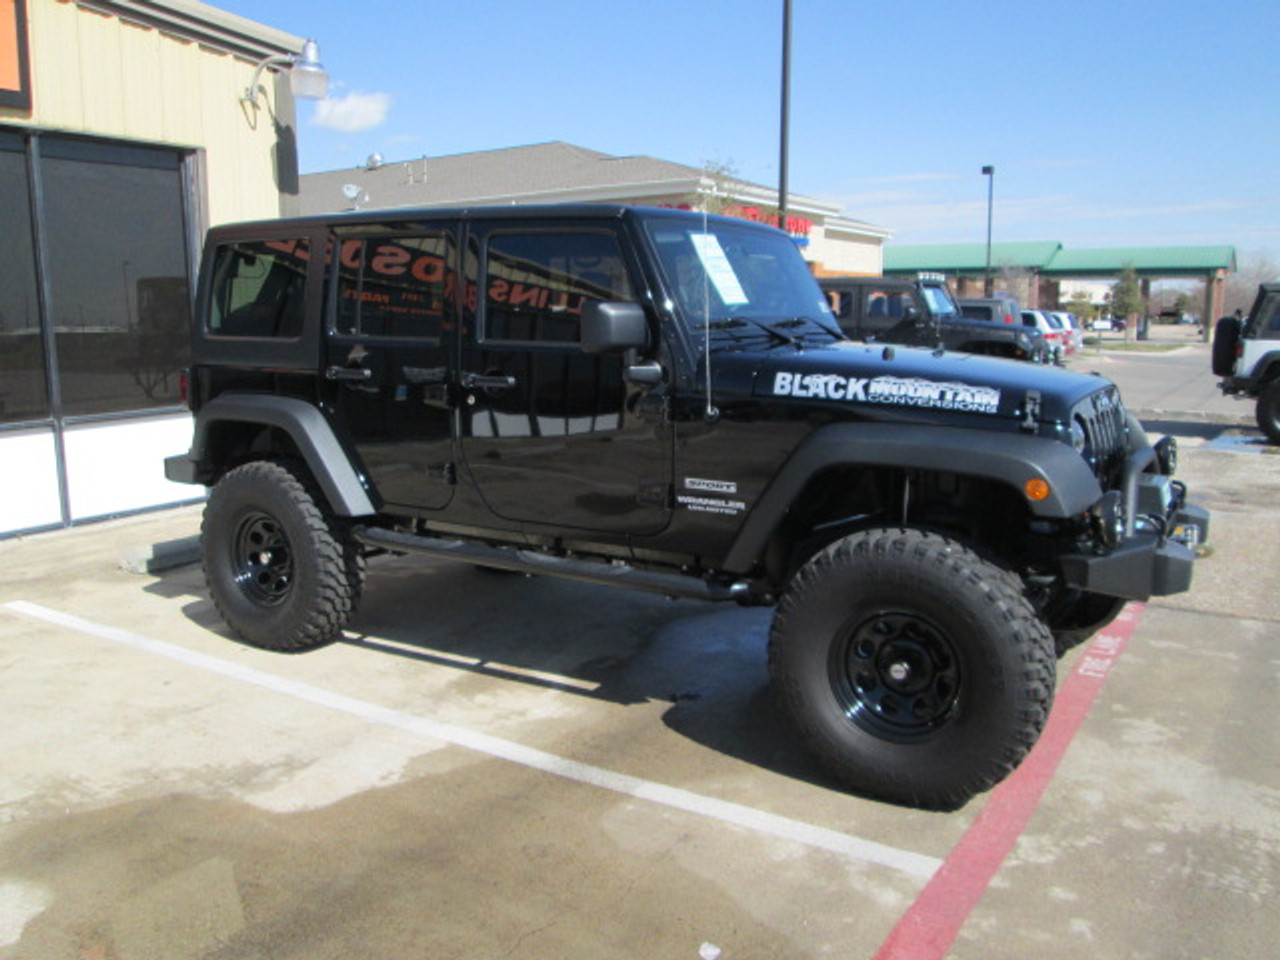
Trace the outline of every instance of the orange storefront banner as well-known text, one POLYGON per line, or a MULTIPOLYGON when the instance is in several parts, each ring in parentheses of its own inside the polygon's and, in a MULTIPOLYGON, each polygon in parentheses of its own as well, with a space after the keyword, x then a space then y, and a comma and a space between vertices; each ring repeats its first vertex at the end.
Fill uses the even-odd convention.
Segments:
POLYGON ((13 107, 29 111, 31 104, 30 75, 28 59, 26 12, 26 0, 0 0, 0 107, 13 107))

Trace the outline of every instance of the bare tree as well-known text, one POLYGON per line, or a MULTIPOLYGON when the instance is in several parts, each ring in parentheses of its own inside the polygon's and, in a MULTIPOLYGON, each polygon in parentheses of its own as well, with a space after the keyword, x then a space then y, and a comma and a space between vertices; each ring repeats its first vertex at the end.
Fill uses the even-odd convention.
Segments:
MULTIPOLYGON (((1280 268, 1272 257, 1264 251, 1251 251, 1238 257, 1238 268, 1236 272, 1228 275, 1225 282, 1224 310, 1226 314, 1233 314, 1237 309, 1244 313, 1248 313, 1256 296, 1259 284, 1280 280, 1280 268)), ((1217 318, 1208 318, 1211 324, 1217 318)))

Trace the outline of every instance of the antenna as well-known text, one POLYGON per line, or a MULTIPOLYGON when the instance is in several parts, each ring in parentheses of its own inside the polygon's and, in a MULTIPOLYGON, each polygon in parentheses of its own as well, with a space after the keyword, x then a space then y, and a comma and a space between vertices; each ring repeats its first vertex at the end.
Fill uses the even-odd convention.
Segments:
MULTIPOLYGON (((712 396, 712 376, 710 336, 710 282, 707 263, 703 262, 702 266, 704 290, 703 295, 704 357, 706 375, 705 380, 705 397, 704 420, 708 423, 714 423, 719 419, 720 413, 713 403, 712 396)), ((703 209, 703 234, 709 234, 708 211, 704 200, 703 209)), ((712 195, 717 193, 713 182, 712 195)))

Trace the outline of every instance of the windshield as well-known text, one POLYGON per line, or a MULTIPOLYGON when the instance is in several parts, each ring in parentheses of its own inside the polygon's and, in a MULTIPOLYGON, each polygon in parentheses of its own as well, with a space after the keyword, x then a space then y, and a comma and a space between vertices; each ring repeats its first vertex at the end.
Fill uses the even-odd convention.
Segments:
POLYGON ((932 315, 939 319, 956 319, 959 315, 959 309, 949 291, 944 287, 925 284, 921 286, 921 292, 932 315))
POLYGON ((794 243, 784 234, 717 218, 666 217, 656 216, 645 219, 646 230, 656 249, 667 287, 676 299, 680 314, 691 333, 700 333, 705 325, 714 331, 753 327, 785 339, 812 334, 838 336, 838 328, 825 298, 794 243))

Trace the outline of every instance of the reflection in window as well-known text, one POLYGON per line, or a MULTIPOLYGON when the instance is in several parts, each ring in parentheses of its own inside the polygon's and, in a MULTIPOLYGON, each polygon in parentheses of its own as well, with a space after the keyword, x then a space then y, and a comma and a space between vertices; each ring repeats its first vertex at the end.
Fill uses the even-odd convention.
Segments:
POLYGON ((0 138, 0 231, 0 423, 12 423, 46 418, 49 414, 43 345, 41 340, 27 170, 21 142, 15 136, 12 143, 0 138))
POLYGON ((309 242, 303 239, 242 242, 223 245, 217 249, 213 266, 212 299, 208 320, 209 332, 214 335, 234 337, 291 338, 300 335, 304 316, 304 299, 307 265, 310 259, 309 242))
POLYGON ((579 325, 583 305, 587 300, 614 301, 634 299, 620 249, 613 234, 595 233, 548 232, 519 234, 499 234, 489 238, 486 275, 485 340, 532 343, 579 343, 579 325))
POLYGON ((50 307, 56 337, 59 380, 63 409, 68 416, 109 413, 178 404, 178 372, 189 363, 189 296, 184 197, 179 155, 173 152, 43 138, 41 146, 46 242, 49 258, 50 307))
POLYGON ((370 238, 345 240, 340 243, 336 328, 339 333, 372 337, 406 337, 436 339, 440 337, 452 296, 454 278, 448 269, 452 259, 448 235, 434 234, 423 236, 370 238))

